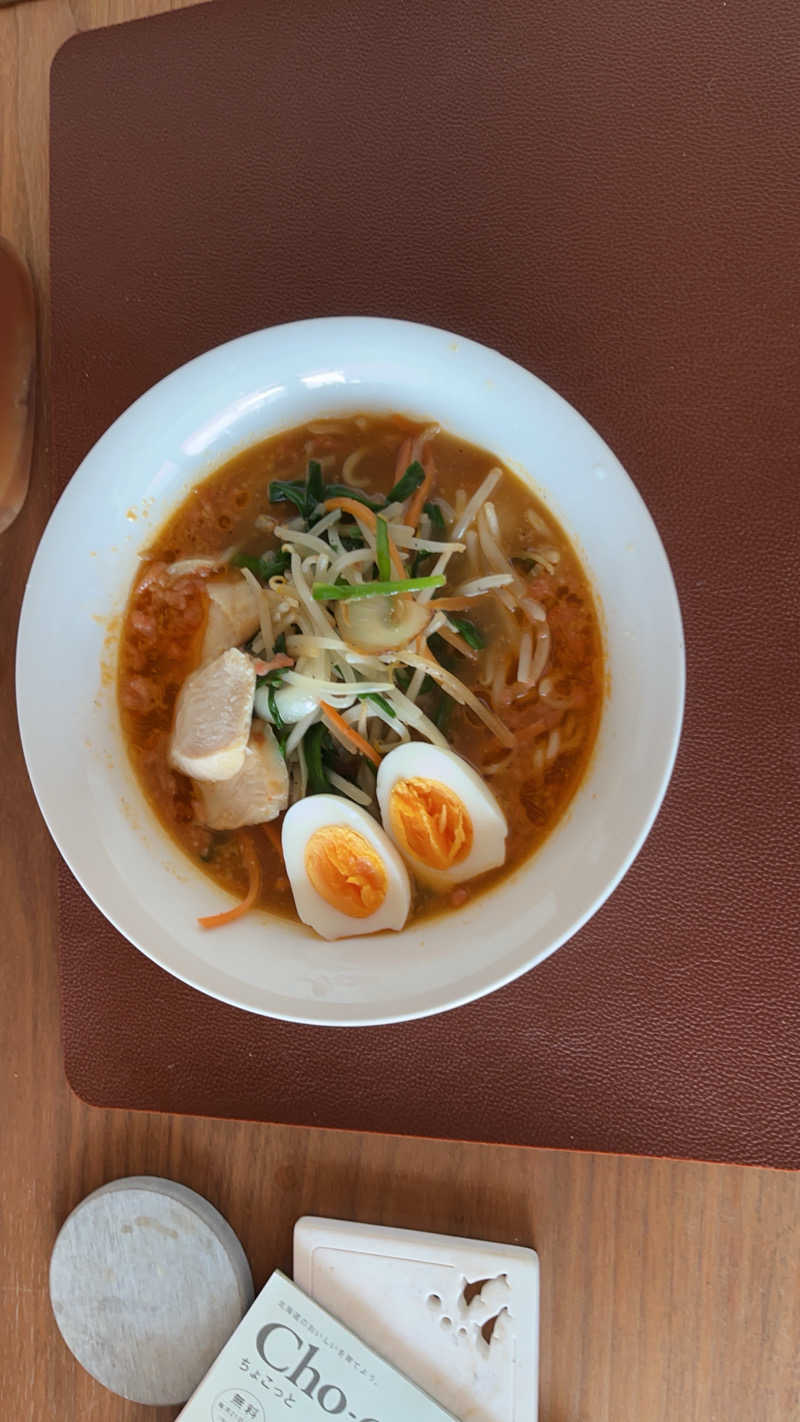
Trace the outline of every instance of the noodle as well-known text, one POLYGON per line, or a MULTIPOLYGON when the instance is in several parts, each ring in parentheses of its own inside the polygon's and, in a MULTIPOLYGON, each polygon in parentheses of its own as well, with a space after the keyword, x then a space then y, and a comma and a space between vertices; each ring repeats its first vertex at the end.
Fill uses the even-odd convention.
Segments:
POLYGON ((521 636, 517 676, 519 681, 526 684, 530 682, 531 661, 532 651, 532 636, 530 631, 526 630, 521 636))
POLYGON ((489 563, 497 572, 509 575, 513 584, 518 585, 518 580, 510 563, 498 546, 492 531, 490 520, 490 514, 496 525, 496 519, 493 505, 485 504, 480 511, 477 524, 480 544, 489 563))
POLYGON ((407 724, 414 727, 431 742, 442 747, 447 747, 448 743, 445 737, 428 717, 395 686, 387 698, 396 708, 407 724))
POLYGON ((519 605, 525 613, 529 620, 535 624, 545 622, 547 616, 545 608, 540 602, 526 596, 519 599, 519 605))
MULTIPOLYGON (((514 581, 513 574, 503 573, 493 573, 476 578, 462 584, 455 589, 456 595, 469 597, 474 596, 479 596, 490 590, 504 587, 514 581)), ((466 535, 471 536, 477 540, 477 535, 466 535)))
POLYGON ((258 617, 263 645, 262 649, 266 657, 271 656, 273 647, 273 629, 268 594, 249 569, 243 567, 239 570, 243 577, 253 598, 258 617))
POLYGON ((308 549, 317 554, 322 556, 327 560, 330 554, 330 548, 320 538, 309 533, 297 531, 285 526, 277 526, 274 535, 284 543, 295 544, 304 549, 308 549))
POLYGON ((295 724, 286 742, 285 752, 287 759, 300 744, 307 731, 320 719, 321 715, 319 708, 315 707, 310 713, 295 724))
POLYGON ((353 801, 365 807, 370 805, 373 797, 347 779, 330 769, 327 773, 331 785, 353 801))
POLYGON ((490 471, 464 509, 451 530, 451 538, 459 541, 474 519, 485 500, 489 498, 501 477, 502 472, 499 468, 495 468, 490 471))
POLYGON ((291 563, 292 575, 296 591, 307 612, 313 627, 324 635, 329 635, 332 629, 332 622, 323 611, 319 603, 314 601, 302 570, 301 560, 296 552, 291 553, 291 563))
POLYGON ((551 639, 549 628, 545 623, 540 625, 532 663, 530 670, 530 684, 535 685, 545 668, 550 655, 551 639))
POLYGON ((516 745, 516 738, 500 720, 462 682, 434 660, 420 657, 416 654, 404 652, 397 655, 399 660, 413 667, 420 667, 443 686, 446 691, 459 703, 468 705, 501 742, 510 748, 516 745))
MULTIPOLYGON (((204 664, 206 578, 221 574, 237 593, 210 593, 223 609, 224 638, 275 667, 268 684, 259 686, 256 716, 271 720, 286 762, 290 802, 325 788, 380 820, 372 757, 424 741, 463 758, 491 787, 508 821, 505 868, 491 869, 475 888, 495 882, 540 843, 573 795, 592 749, 602 691, 601 638, 584 572, 556 521, 540 516, 534 494, 487 455, 432 425, 422 430, 404 417, 363 415, 321 419, 238 454, 188 497, 142 558, 120 647, 120 712, 131 758, 158 814, 187 854, 206 860, 208 873, 241 899, 243 866, 237 839, 222 838, 196 818, 204 812, 195 786, 184 775, 164 774, 174 726, 174 699, 185 677, 204 664), (337 630, 351 620, 346 604, 353 597, 365 623, 364 652, 346 643, 337 630), (385 494, 418 459, 426 476, 405 497, 387 502, 385 494), (150 685, 159 699, 159 710, 129 711, 150 685), (400 583, 394 603, 377 585, 400 583), (286 567, 264 583, 261 569, 286 567), (242 575, 243 595, 235 578, 234 554, 242 575), (154 625, 160 642, 151 662, 154 625), (325 720, 322 701, 337 714, 325 720)), ((411 904, 415 916, 453 905, 451 897, 417 881, 411 904)), ((291 894, 268 873, 263 875, 261 903, 278 914, 291 913, 291 894)), ((253 734, 266 753, 274 744, 257 719, 253 734)), ((441 760, 442 782, 448 783, 448 761, 441 760)))
MULTIPOLYGON (((329 512, 309 529, 309 534, 320 539, 322 533, 328 531, 337 523, 341 520, 341 510, 336 509, 329 512)), ((330 551, 326 548, 326 554, 330 551)))
POLYGON ((356 478, 355 471, 359 463, 368 452, 368 446, 364 445, 360 447, 347 456, 343 462, 341 472, 343 482, 355 488, 360 489, 366 488, 369 480, 356 478))

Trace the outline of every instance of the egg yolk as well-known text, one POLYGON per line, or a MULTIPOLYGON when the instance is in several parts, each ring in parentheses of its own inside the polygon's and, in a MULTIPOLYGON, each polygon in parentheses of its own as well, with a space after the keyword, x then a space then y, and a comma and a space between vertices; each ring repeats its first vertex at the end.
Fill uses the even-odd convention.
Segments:
POLYGON ((470 852, 473 844, 473 827, 466 806, 447 785, 425 778, 416 777, 397 781, 390 793, 389 816, 394 836, 410 853, 432 870, 445 870, 462 862, 470 852))
POLYGON ((386 868, 379 854, 364 836, 347 825, 322 826, 310 836, 305 849, 305 867, 310 881, 317 893, 331 906, 344 915, 355 918, 365 918, 376 912, 386 897, 388 882, 386 868))

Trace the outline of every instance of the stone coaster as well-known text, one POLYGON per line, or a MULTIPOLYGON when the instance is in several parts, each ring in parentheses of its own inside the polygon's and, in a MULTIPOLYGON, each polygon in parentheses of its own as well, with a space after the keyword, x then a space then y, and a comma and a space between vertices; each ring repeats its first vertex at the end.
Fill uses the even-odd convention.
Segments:
POLYGON ((252 1303, 254 1295, 251 1271, 238 1238, 223 1217, 207 1200, 178 1183, 153 1177, 132 1177, 110 1182, 84 1199, 67 1218, 56 1240, 50 1264, 50 1295, 56 1322, 67 1345, 84 1368, 100 1383, 128 1400, 154 1405, 182 1403, 190 1396, 252 1303))

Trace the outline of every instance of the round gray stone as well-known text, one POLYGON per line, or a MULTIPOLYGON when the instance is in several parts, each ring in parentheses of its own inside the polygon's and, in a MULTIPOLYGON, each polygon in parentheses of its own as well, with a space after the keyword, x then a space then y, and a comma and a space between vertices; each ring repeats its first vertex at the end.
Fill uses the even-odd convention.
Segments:
POLYGON ((191 1395, 254 1299, 252 1276, 239 1240, 221 1214, 204 1198, 176 1182, 147 1176, 114 1180, 88 1196, 67 1218, 55 1242, 50 1264, 50 1292, 54 1315, 63 1338, 82 1366, 100 1383, 128 1400, 154 1405, 182 1403, 191 1395))

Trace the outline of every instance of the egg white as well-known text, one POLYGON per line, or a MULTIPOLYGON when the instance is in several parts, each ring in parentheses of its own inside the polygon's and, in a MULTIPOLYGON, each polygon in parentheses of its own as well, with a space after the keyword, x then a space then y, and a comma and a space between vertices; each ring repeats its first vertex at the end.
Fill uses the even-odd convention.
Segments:
POLYGON ((422 742, 407 742, 388 753, 382 761, 377 774, 377 796, 384 828, 419 881, 439 891, 458 884, 505 863, 508 822, 494 795, 474 769, 453 751, 422 742), (453 792, 462 802, 472 822, 473 838, 471 849, 463 860, 444 870, 429 867, 393 836, 389 811, 391 792, 397 781, 419 777, 438 782, 453 792))
POLYGON ((410 908, 411 890, 406 866, 391 840, 366 810, 343 797, 321 794, 304 797, 290 807, 284 818, 282 830, 282 846, 287 873, 300 919, 322 937, 329 940, 368 934, 387 929, 398 930, 404 926, 410 908), (387 891, 383 901, 373 914, 363 918, 352 917, 337 910, 317 892, 308 877, 305 864, 306 845, 314 832, 326 826, 345 825, 361 834, 374 849, 384 865, 387 876, 387 891))

